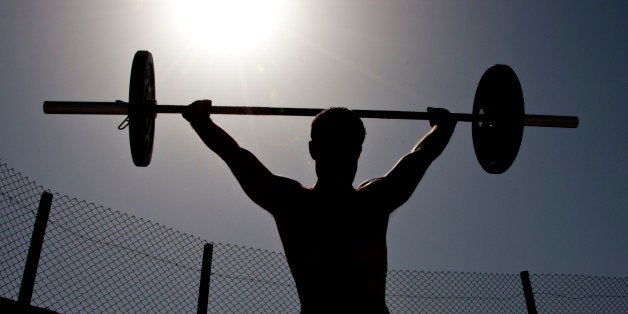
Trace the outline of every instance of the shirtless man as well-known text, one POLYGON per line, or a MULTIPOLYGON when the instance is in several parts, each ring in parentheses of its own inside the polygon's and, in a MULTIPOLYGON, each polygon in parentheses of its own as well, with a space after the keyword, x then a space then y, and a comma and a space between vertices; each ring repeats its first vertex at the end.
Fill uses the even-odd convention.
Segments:
POLYGON ((240 147, 236 141, 210 119, 211 100, 201 100, 191 104, 183 115, 207 146, 224 160, 247 195, 258 205, 269 212, 274 217, 289 266, 297 287, 302 313, 335 312, 366 312, 387 313, 385 294, 387 263, 386 233, 390 214, 408 200, 429 166, 443 151, 452 136, 456 123, 446 109, 427 108, 433 115, 431 131, 383 177, 368 180, 354 189, 353 184, 365 134, 363 123, 357 115, 345 108, 330 108, 320 113, 312 122, 309 152, 314 161, 318 180, 312 188, 303 187, 298 181, 273 174, 249 151, 240 147))

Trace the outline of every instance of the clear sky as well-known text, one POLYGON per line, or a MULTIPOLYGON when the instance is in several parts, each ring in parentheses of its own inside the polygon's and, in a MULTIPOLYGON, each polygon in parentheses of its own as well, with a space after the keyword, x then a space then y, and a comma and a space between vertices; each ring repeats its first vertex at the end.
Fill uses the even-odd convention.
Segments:
MULTIPOLYGON (((186 1, 40 1, 0 1, 0 108, 0 157, 5 163, 54 191, 142 217, 209 240, 280 251, 282 247, 272 218, 246 198, 222 161, 205 147, 180 115, 158 116, 153 160, 149 168, 136 168, 131 161, 127 132, 115 129, 124 117, 43 115, 43 100, 127 101, 130 66, 135 50, 151 50, 155 60, 157 100, 164 104, 185 104, 206 97, 217 105, 315 107, 341 105, 356 109, 424 110, 428 106, 443 106, 455 112, 470 113, 477 83, 484 70, 496 63, 509 64, 522 82, 527 113, 580 116, 579 129, 526 128, 516 163, 503 175, 485 174, 474 157, 469 123, 460 123, 445 153, 434 163, 409 202, 393 214, 388 231, 389 268, 483 272, 531 272, 615 276, 628 276, 628 1, 278 1, 223 1, 242 4, 242 9, 218 6, 188 7, 186 1)), ((307 151, 310 118, 218 116, 214 119, 277 174, 292 177, 311 187, 315 182, 313 165, 307 151)), ((356 182, 382 175, 430 129, 427 122, 365 120, 367 134, 356 182)))

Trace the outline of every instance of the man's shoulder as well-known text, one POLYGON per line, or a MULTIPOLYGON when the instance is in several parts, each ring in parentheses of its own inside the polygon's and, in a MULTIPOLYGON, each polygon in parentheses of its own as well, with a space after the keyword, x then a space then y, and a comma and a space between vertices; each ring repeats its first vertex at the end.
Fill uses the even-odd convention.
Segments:
POLYGON ((271 185, 264 188, 268 193, 273 195, 264 204, 260 204, 265 209, 274 214, 295 206, 300 203, 306 202, 310 197, 312 191, 311 188, 304 187, 299 181, 286 177, 276 175, 273 179, 271 185))
POLYGON ((366 181, 358 186, 356 190, 360 199, 366 204, 370 204, 370 206, 379 208, 389 213, 393 211, 404 203, 405 201, 400 199, 397 193, 400 187, 396 187, 393 182, 386 177, 378 177, 366 181))
POLYGON ((363 193, 367 193, 372 192, 378 188, 378 186, 382 185, 382 183, 385 183, 385 178, 381 177, 376 177, 378 178, 373 178, 362 183, 356 188, 356 191, 363 193))
POLYGON ((294 179, 282 176, 275 175, 275 184, 280 185, 276 188, 280 188, 286 192, 297 193, 307 193, 311 191, 311 188, 304 187, 300 182, 294 179))
POLYGON ((382 177, 378 177, 366 181, 361 184, 356 188, 356 192, 359 198, 367 201, 372 200, 381 200, 387 198, 387 188, 386 179, 382 177))

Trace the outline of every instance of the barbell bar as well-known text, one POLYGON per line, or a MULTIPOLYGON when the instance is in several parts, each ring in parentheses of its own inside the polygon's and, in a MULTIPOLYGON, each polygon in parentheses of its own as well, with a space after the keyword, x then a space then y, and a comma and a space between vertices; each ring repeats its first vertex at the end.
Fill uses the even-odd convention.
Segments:
MULTIPOLYGON (((476 156, 483 169, 492 174, 502 173, 510 167, 517 155, 521 142, 524 126, 575 128, 579 125, 579 117, 571 116, 543 115, 532 115, 524 114, 523 95, 519 81, 513 70, 508 65, 494 65, 483 74, 476 91, 472 114, 452 113, 453 119, 463 122, 472 122, 472 135, 476 156)), ((43 113, 50 114, 128 115, 131 153, 135 165, 141 167, 149 166, 152 155, 155 117, 159 113, 183 113, 187 106, 171 105, 158 105, 155 96, 154 69, 152 54, 147 51, 138 51, 134 57, 132 66, 129 93, 129 102, 119 101, 107 102, 65 101, 45 101, 43 105, 43 113)), ((210 114, 247 115, 314 116, 323 110, 318 108, 287 108, 265 107, 223 106, 212 106, 210 114)), ((352 110, 362 118, 425 120, 431 120, 431 114, 426 112, 378 110, 352 110)))
MULTIPOLYGON (((128 103, 123 101, 107 102, 65 101, 45 101, 43 107, 44 113, 49 114, 119 115, 128 115, 128 103)), ((244 106, 211 106, 210 114, 231 115, 289 116, 315 116, 324 109, 320 108, 295 108, 244 106)), ((524 126, 564 128, 577 128, 580 119, 573 116, 539 115, 525 114, 524 119, 524 126)), ((430 114, 426 112, 382 110, 351 110, 362 118, 421 120, 430 120, 430 114)), ((154 112, 160 114, 182 114, 187 106, 177 105, 155 105, 154 112)), ((451 113, 453 119, 462 122, 476 122, 487 121, 489 118, 465 113, 451 113)))

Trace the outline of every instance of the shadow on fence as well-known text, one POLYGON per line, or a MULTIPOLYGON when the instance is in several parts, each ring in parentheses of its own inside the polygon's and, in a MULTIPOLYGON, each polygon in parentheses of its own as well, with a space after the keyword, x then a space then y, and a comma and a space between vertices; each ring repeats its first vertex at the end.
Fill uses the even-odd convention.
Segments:
MULTIPOLYGON (((0 307, 30 306, 34 309, 46 309, 63 312, 299 312, 297 292, 284 255, 280 253, 227 244, 213 243, 146 220, 62 195, 46 193, 43 188, 0 162, 0 307)), ((391 312, 531 312, 628 312, 628 278, 541 274, 501 274, 388 270, 386 301, 391 312)))

